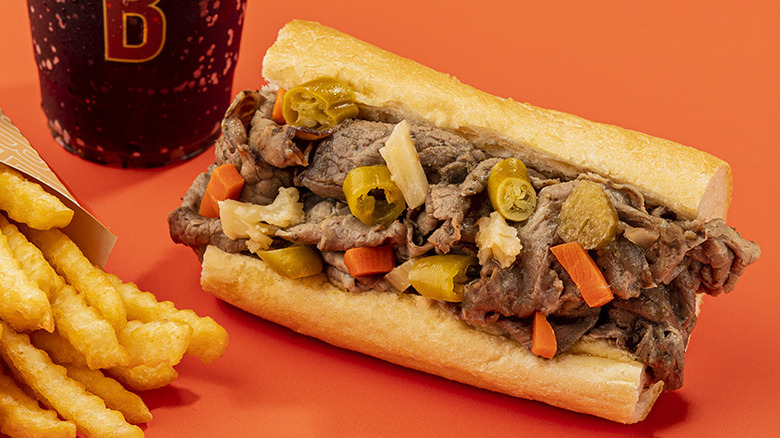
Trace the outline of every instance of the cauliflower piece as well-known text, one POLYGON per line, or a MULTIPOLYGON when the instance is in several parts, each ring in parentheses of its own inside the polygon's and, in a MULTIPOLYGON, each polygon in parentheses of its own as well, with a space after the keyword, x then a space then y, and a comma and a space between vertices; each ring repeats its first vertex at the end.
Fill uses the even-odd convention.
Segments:
POLYGON ((277 230, 299 224, 304 222, 305 216, 303 205, 299 200, 299 192, 295 187, 289 188, 280 188, 277 196, 271 204, 265 205, 260 205, 232 200, 219 201, 220 215, 222 229, 226 236, 232 239, 246 238, 251 240, 246 245, 253 252, 268 249, 277 230))
POLYGON ((480 264, 483 265, 491 259, 495 259, 500 264, 502 268, 506 268, 513 264, 522 249, 522 245, 517 235, 517 229, 507 224, 503 217, 497 212, 493 211, 489 217, 483 217, 478 220, 476 224, 478 228, 475 241, 479 249, 478 256, 480 264))

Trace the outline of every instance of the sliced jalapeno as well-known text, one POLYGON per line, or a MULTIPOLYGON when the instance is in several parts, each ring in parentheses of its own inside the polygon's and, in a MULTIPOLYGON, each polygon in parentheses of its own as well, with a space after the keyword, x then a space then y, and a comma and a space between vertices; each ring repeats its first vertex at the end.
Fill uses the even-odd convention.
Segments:
POLYGON ((409 271, 408 280, 418 293, 425 297, 442 301, 459 302, 463 300, 463 291, 465 284, 469 279, 468 274, 469 268, 478 266, 478 261, 476 257, 466 255, 446 254, 421 258, 416 260, 409 271))
POLYGON ((491 170, 487 183, 488 195, 494 209, 506 219, 513 221, 522 221, 530 217, 536 207, 537 201, 537 195, 530 181, 527 170, 522 161, 516 158, 508 158, 497 163, 491 170))
POLYGON ((392 180, 388 167, 384 165, 356 167, 348 173, 342 188, 352 214, 365 224, 370 226, 389 223, 396 219, 405 209, 405 202, 402 192, 392 180))
POLYGON ((274 270, 282 276, 295 279, 314 275, 321 272, 323 267, 321 258, 318 252, 312 248, 307 246, 297 246, 297 245, 280 249, 261 251, 257 251, 258 256, 274 270))
POLYGON ((319 131, 331 128, 347 118, 354 118, 358 113, 354 91, 345 82, 329 77, 321 77, 292 88, 284 94, 282 111, 285 121, 292 125, 319 131))

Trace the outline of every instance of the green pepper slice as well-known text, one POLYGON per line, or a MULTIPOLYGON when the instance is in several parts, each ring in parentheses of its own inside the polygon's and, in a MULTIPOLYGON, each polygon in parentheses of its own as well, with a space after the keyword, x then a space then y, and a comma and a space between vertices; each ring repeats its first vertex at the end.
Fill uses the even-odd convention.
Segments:
POLYGON ((327 77, 321 77, 292 88, 286 92, 283 98, 283 106, 282 111, 285 121, 292 125, 319 131, 331 128, 347 118, 354 118, 359 113, 354 92, 348 84, 335 78, 327 77))
POLYGON ((286 248, 263 251, 258 251, 257 255, 274 270, 282 276, 295 279, 314 275, 321 272, 323 267, 321 258, 318 252, 312 248, 307 246, 291 246, 286 248))
POLYGON ((527 170, 522 161, 516 158, 508 158, 497 163, 491 170, 487 186, 489 198, 494 209, 506 219, 513 221, 522 221, 528 219, 535 209, 537 202, 537 195, 530 181, 527 170))
POLYGON ((463 298, 463 290, 468 279, 468 268, 478 266, 478 261, 476 257, 467 255, 446 254, 444 255, 436 255, 418 259, 413 264, 408 275, 408 280, 418 293, 425 297, 437 300, 452 302, 460 302, 463 298))
POLYGON ((403 194, 396 184, 392 181, 390 171, 386 165, 356 167, 347 174, 342 188, 352 214, 365 224, 370 226, 389 223, 396 219, 405 209, 405 202, 403 194))

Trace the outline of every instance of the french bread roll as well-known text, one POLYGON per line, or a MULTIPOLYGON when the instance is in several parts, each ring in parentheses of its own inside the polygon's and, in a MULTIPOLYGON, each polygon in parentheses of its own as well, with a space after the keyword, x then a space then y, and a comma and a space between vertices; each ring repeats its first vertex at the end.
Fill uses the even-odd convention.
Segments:
POLYGON ((615 126, 593 122, 576 116, 497 97, 463 84, 454 77, 434 70, 317 23, 295 20, 282 27, 275 43, 268 50, 263 61, 263 75, 270 83, 286 88, 323 76, 335 77, 353 85, 359 102, 378 107, 393 108, 404 114, 417 115, 445 129, 451 129, 465 135, 477 146, 493 152, 516 155, 531 167, 543 168, 540 158, 551 159, 570 167, 573 173, 594 172, 619 183, 629 183, 640 190, 650 205, 663 205, 683 218, 725 218, 731 200, 732 176, 728 163, 702 151, 670 141, 615 126))
POLYGON ((380 358, 403 366, 482 388, 518 397, 540 401, 570 410, 594 415, 622 423, 634 423, 644 419, 663 388, 663 382, 645 386, 645 365, 604 342, 581 342, 567 353, 550 360, 539 358, 513 340, 470 328, 466 323, 456 320, 428 299, 415 295, 380 292, 355 293, 343 290, 331 284, 323 274, 296 280, 282 277, 257 258, 227 253, 210 245, 203 256, 201 282, 203 289, 224 301, 255 315, 334 345, 380 358))
MULTIPOLYGON (((201 283, 204 290, 243 310, 332 344, 477 387, 534 400, 623 423, 633 423, 644 419, 663 388, 663 381, 648 384, 646 365, 629 353, 603 341, 583 340, 551 360, 539 358, 514 340, 476 329, 453 317, 429 299, 415 295, 384 292, 351 293, 332 285, 323 274, 296 280, 282 277, 256 257, 227 253, 211 245, 203 253, 201 283)), ((443 129, 453 130, 492 154, 519 157, 531 167, 542 169, 551 162, 570 176, 593 171, 618 183, 629 183, 640 191, 650 205, 663 206, 685 219, 725 218, 730 201, 732 171, 726 162, 690 147, 629 130, 489 95, 448 76, 319 24, 295 20, 284 26, 263 60, 263 76, 273 85, 288 88, 325 75, 350 83, 360 103, 385 109, 403 118, 424 119, 443 129)))

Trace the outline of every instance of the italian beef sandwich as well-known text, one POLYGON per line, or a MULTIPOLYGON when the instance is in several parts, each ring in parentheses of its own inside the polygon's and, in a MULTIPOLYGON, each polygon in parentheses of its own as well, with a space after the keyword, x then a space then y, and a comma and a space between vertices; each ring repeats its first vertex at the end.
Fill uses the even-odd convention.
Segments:
POLYGON ((202 262, 201 286, 220 299, 256 315, 332 344, 467 384, 625 423, 643 420, 661 391, 682 387, 686 348, 697 319, 700 297, 730 292, 748 265, 759 259, 760 247, 742 237, 725 223, 733 182, 729 165, 716 157, 671 141, 490 95, 453 78, 319 24, 295 20, 284 26, 262 61, 268 87, 240 92, 225 114, 214 164, 197 177, 169 218, 172 240, 192 247, 202 262))

